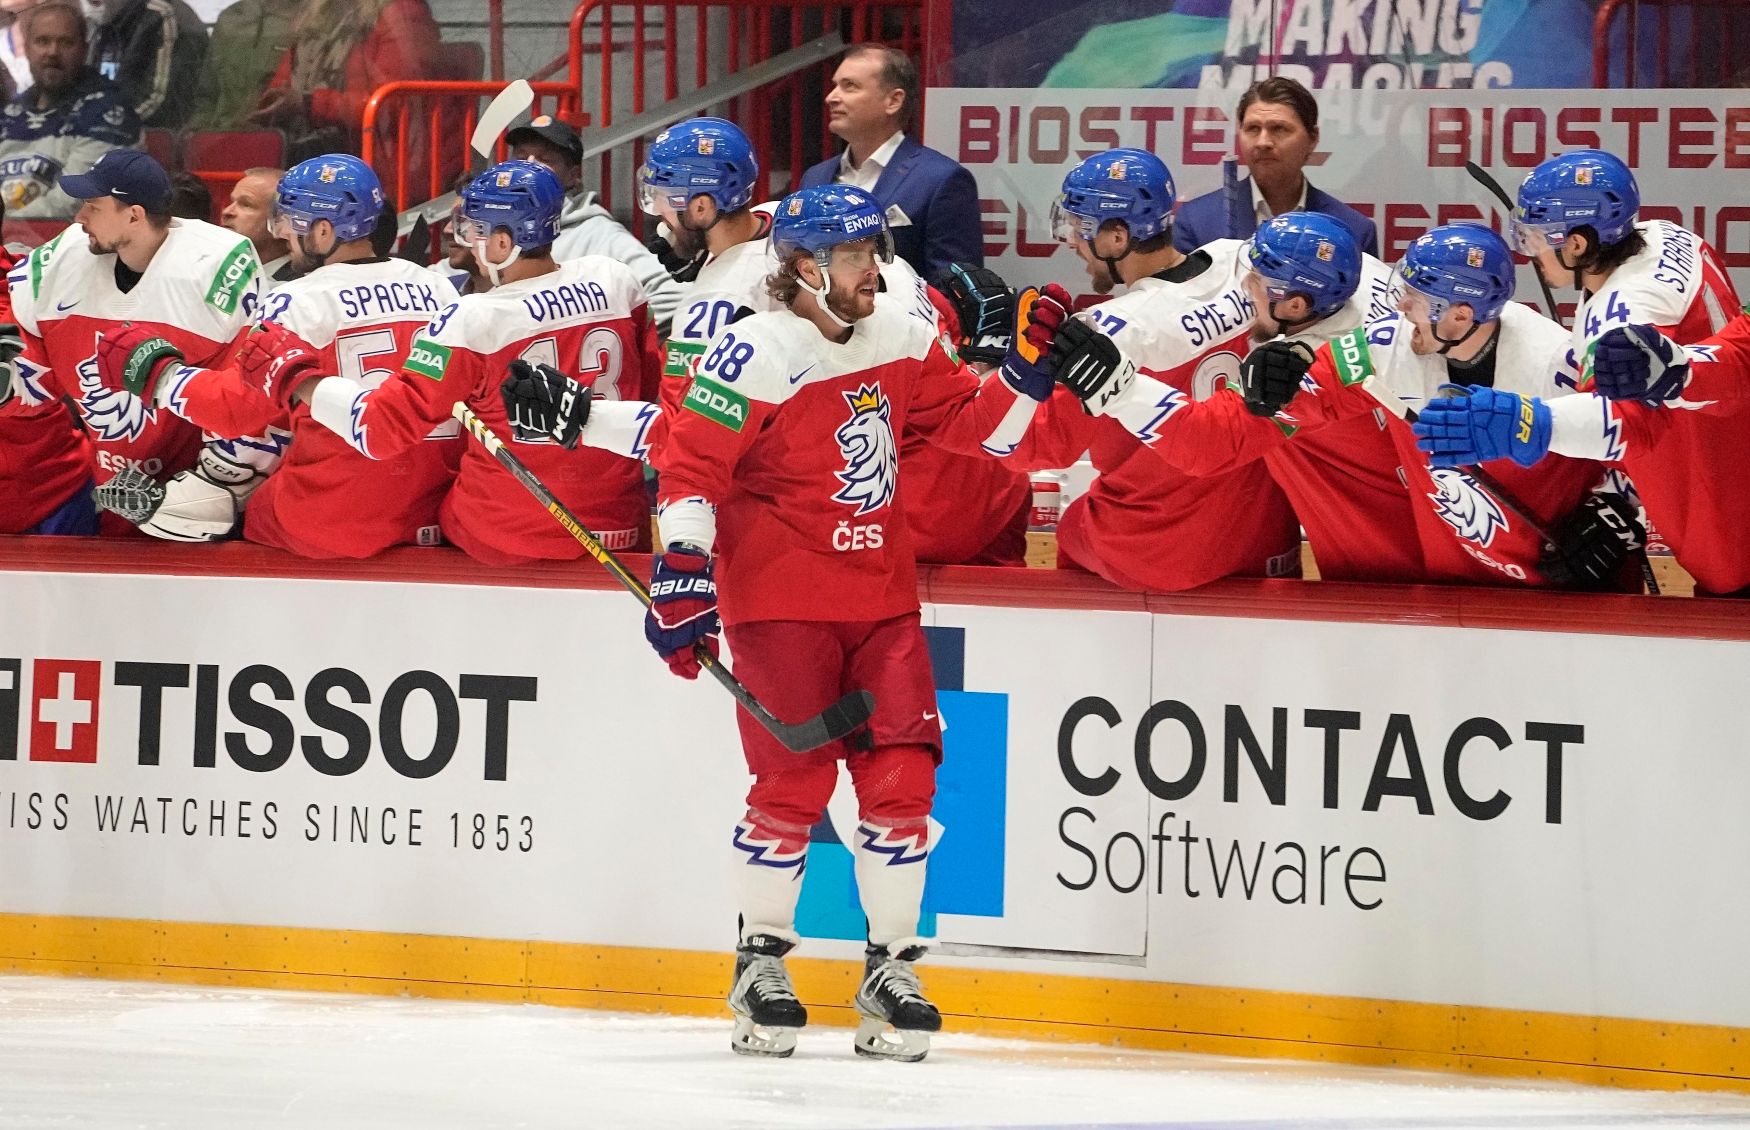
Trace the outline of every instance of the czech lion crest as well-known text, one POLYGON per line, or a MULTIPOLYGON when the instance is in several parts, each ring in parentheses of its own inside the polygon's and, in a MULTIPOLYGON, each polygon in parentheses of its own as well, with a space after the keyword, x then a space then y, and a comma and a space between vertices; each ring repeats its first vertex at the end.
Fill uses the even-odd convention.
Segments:
POLYGON ((79 405, 84 422, 94 438, 100 441, 123 442, 137 440, 155 416, 155 411, 139 398, 129 393, 106 388, 98 376, 96 356, 92 356, 78 364, 79 386, 79 405))
POLYGON ((847 465, 834 476, 844 485, 833 496, 833 500, 856 507, 855 516, 861 516, 886 506, 892 501, 896 490, 898 461, 897 448, 890 423, 890 405, 878 384, 870 384, 842 394, 851 410, 851 417, 835 431, 835 436, 847 465))
POLYGON ((1484 547, 1489 546, 1497 532, 1508 528, 1507 518, 1500 506, 1467 475, 1458 469, 1442 468, 1429 472, 1438 489, 1429 495, 1440 517, 1452 527, 1461 538, 1484 547))

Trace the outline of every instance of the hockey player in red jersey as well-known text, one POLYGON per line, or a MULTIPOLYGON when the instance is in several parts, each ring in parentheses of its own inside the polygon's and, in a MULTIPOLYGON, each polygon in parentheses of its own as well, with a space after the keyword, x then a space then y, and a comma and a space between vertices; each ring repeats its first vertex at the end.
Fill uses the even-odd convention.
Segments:
MULTIPOLYGON (((556 264, 549 253, 565 195, 552 171, 532 162, 513 161, 494 166, 464 188, 458 225, 494 288, 451 302, 414 338, 405 361, 386 381, 331 372, 312 356, 288 357, 265 378, 270 396, 283 402, 295 397, 308 403, 310 416, 366 457, 388 461, 425 442, 463 401, 497 431, 509 428, 497 388, 513 360, 555 368, 594 395, 610 399, 649 399, 655 394, 660 365, 642 288, 629 267, 596 255, 556 264)), ((524 489, 486 452, 470 444, 438 514, 443 536, 480 561, 497 565, 576 558, 584 552, 575 540, 528 503, 524 489)), ((649 545, 648 508, 640 463, 600 451, 570 451, 549 443, 518 451, 519 456, 611 550, 636 550, 649 545)))
MULTIPOLYGON (((64 402, 57 399, 32 407, 13 401, 12 363, 23 348, 5 284, 0 284, 0 534, 94 535, 97 531, 97 517, 92 496, 92 456, 83 432, 76 427, 64 402)), ((0 271, 10 272, 17 262, 4 248, 0 248, 0 271)))
MULTIPOLYGON (((639 177, 644 209, 674 234, 669 259, 680 264, 676 277, 691 282, 680 300, 666 347, 666 372, 672 397, 682 392, 707 343, 733 320, 782 307, 765 291, 765 280, 776 265, 769 238, 772 204, 751 204, 760 177, 752 144, 736 125, 719 118, 696 118, 673 125, 653 142, 639 177)), ((958 455, 909 432, 901 437, 901 461, 908 466, 907 514, 920 563, 1024 565, 1028 485, 1025 474, 998 461, 958 455)), ((1005 335, 1013 319, 1011 295, 987 272, 958 274, 954 297, 970 320, 977 318, 982 301, 1005 335)), ((902 259, 882 265, 883 302, 898 303, 935 325, 938 318, 928 288, 902 259)), ((971 360, 992 363, 1002 359, 1003 346, 981 348, 974 338, 971 360)))
MULTIPOLYGON (((1051 389, 1048 375, 1016 355, 987 383, 947 355, 932 328, 902 308, 876 299, 880 262, 893 254, 881 208, 869 194, 848 185, 804 189, 779 203, 772 236, 781 264, 771 286, 788 309, 742 318, 716 335, 654 455, 661 479, 660 538, 645 634, 678 674, 697 677, 696 643, 715 647, 719 613, 716 565, 721 562, 722 614, 741 680, 778 716, 808 716, 852 688, 872 691, 877 706, 866 730, 843 745, 804 755, 790 753, 747 716, 739 716, 744 752, 755 779, 732 839, 740 933, 730 1005, 737 1018, 731 1046, 748 1054, 789 1055, 806 1018, 782 962, 798 940, 794 919, 810 830, 822 816, 843 756, 857 790, 860 821, 852 846, 859 895, 869 924, 866 970, 855 1000, 863 1020, 854 1046, 865 1055, 922 1059, 941 1016, 923 995, 913 965, 932 943, 917 934, 930 837, 928 823, 941 740, 907 525, 896 516, 903 496, 896 438, 909 427, 961 451, 1002 452, 1017 443, 1051 389)), ((1043 348, 1066 309, 1061 299, 1022 302, 1039 322, 1022 336, 1043 348)), ((539 434, 561 417, 540 397, 522 403, 511 383, 512 413, 539 434)))
POLYGON ((1453 224, 1433 229, 1410 244, 1398 269, 1403 288, 1398 314, 1338 337, 1311 354, 1287 342, 1268 342, 1248 358, 1242 381, 1249 402, 1262 411, 1280 411, 1307 429, 1384 410, 1409 487, 1428 580, 1505 584, 1553 584, 1616 589, 1635 587, 1639 579, 1628 560, 1643 538, 1631 489, 1598 462, 1563 459, 1531 470, 1511 462, 1490 462, 1481 468, 1429 466, 1420 453, 1409 420, 1447 401, 1512 388, 1551 397, 1571 392, 1576 381, 1563 328, 1513 301, 1515 274, 1511 253, 1502 238, 1479 224, 1453 224))
MULTIPOLYGON (((223 364, 259 309, 259 264, 249 241, 214 225, 169 216, 169 178, 151 158, 134 150, 113 150, 86 173, 62 177, 61 188, 84 201, 75 224, 35 251, 8 276, 12 301, 25 346, 15 363, 15 391, 25 407, 45 404, 64 396, 74 404, 93 446, 98 481, 128 467, 155 478, 170 476, 163 508, 145 523, 149 531, 180 540, 204 540, 229 533, 183 519, 184 500, 224 491, 240 501, 279 460, 288 435, 265 424, 259 432, 203 442, 201 431, 174 414, 102 385, 97 372, 96 341, 104 331, 131 321, 168 340, 193 364, 223 364)), ((129 533, 135 528, 115 514, 104 514, 102 532, 129 533)))
MULTIPOLYGON (((274 233, 287 241, 298 277, 280 286, 263 302, 262 331, 250 336, 231 368, 213 369, 185 365, 175 347, 142 326, 106 330, 98 349, 98 374, 106 387, 133 393, 216 434, 248 429, 250 415, 276 411, 264 391, 267 367, 288 362, 287 354, 306 355, 322 368, 372 389, 401 369, 414 335, 457 299, 453 288, 435 274, 404 260, 378 257, 372 245, 385 200, 374 170, 354 156, 333 153, 300 163, 283 176, 276 189, 274 233)), ((298 404, 289 419, 293 442, 281 466, 251 495, 244 522, 245 538, 312 558, 363 558, 397 545, 438 544, 438 508, 454 477, 463 448, 458 425, 447 419, 417 444, 382 462, 367 459, 298 404)))
MULTIPOLYGON (((1059 565, 1081 566, 1124 588, 1173 592, 1228 576, 1299 576, 1300 531, 1286 497, 1260 461, 1201 478, 1165 466, 1119 421, 1066 412, 1041 421, 1013 457, 1029 468, 1063 467, 1087 451, 1098 473, 1086 493, 1066 508, 1058 526, 1059 565)), ((1236 378, 1251 341, 1256 305, 1242 282, 1247 272, 1240 240, 1218 240, 1186 256, 1171 245, 1171 215, 1175 197, 1171 175, 1159 158, 1141 149, 1117 149, 1085 159, 1067 174, 1054 214, 1054 232, 1080 256, 1098 291, 1124 286, 1124 294, 1089 310, 1085 316, 1143 370, 1195 400, 1207 399, 1225 381, 1236 378)))
MULTIPOLYGON (((1677 559, 1696 580, 1698 594, 1745 595, 1750 588, 1750 468, 1746 468, 1744 416, 1734 410, 1695 411, 1591 394, 1549 401, 1495 392, 1441 404, 1417 426, 1438 465, 1509 455, 1519 462, 1533 462, 1545 452, 1620 462, 1638 489, 1648 516, 1677 559)), ((1712 249, 1694 233, 1663 221, 1638 222, 1639 189, 1627 165, 1608 153, 1586 150, 1551 158, 1529 174, 1519 191, 1514 227, 1523 251, 1537 255, 1546 273, 1559 283, 1571 279, 1584 291, 1571 336, 1573 355, 1580 362, 1583 388, 1591 385, 1601 340, 1612 328, 1650 324, 1681 346, 1699 342, 1724 329, 1739 310, 1739 299, 1712 249)))
MULTIPOLYGON (((1169 467, 1194 476, 1220 475, 1260 459, 1289 498, 1325 579, 1414 583, 1425 575, 1413 504, 1383 411, 1360 412, 1336 421, 1304 421, 1285 413, 1273 417, 1254 415, 1236 387, 1217 389, 1208 399, 1195 401, 1171 386, 1135 370, 1114 341, 1081 317, 1058 334, 1051 366, 1093 414, 1112 417, 1169 467)), ((1250 269, 1243 281, 1258 309, 1252 335, 1265 341, 1281 335, 1312 348, 1392 312, 1392 270, 1360 251, 1345 225, 1321 214, 1289 212, 1263 222, 1241 253, 1250 269)))

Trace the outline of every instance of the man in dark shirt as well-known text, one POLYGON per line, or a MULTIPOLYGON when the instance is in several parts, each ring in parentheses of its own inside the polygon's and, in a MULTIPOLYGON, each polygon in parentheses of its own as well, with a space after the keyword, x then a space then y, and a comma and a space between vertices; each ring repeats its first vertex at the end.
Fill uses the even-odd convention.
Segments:
POLYGON ((176 128, 188 122, 207 62, 208 42, 204 24, 184 0, 103 0, 99 25, 89 47, 88 63, 121 88, 121 93, 147 128, 176 128))

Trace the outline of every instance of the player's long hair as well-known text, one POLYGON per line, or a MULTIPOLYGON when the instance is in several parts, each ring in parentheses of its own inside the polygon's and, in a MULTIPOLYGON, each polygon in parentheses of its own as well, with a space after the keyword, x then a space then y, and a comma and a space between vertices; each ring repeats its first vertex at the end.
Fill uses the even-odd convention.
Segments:
POLYGON ((778 269, 766 277, 764 285, 768 295, 788 308, 792 307, 801 289, 796 265, 805 258, 813 258, 810 253, 801 249, 796 249, 779 264, 778 269))

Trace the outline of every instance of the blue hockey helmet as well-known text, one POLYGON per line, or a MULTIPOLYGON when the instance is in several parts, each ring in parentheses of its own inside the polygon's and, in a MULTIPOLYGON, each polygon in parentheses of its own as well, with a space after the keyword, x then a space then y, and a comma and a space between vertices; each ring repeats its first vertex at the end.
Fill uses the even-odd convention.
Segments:
POLYGON ((1487 226, 1472 223, 1454 223, 1433 228, 1409 244, 1397 270, 1402 284, 1429 301, 1429 322, 1437 324, 1450 305, 1467 304, 1472 308, 1476 325, 1495 321, 1514 296, 1516 277, 1512 255, 1504 239, 1487 226))
POLYGON ((1274 304, 1300 293, 1311 302, 1311 319, 1325 318, 1343 307, 1357 289, 1361 279, 1362 255, 1349 228, 1331 216, 1310 212, 1290 212, 1272 217, 1260 225, 1245 249, 1246 261, 1263 280, 1274 311, 1274 304))
POLYGON ((566 193, 554 172, 534 161, 506 161, 491 167, 461 190, 461 214, 457 222, 455 235, 459 243, 485 239, 499 228, 507 229, 520 252, 550 245, 556 239, 566 193))
POLYGON ((652 215, 664 200, 678 212, 683 211, 694 196, 705 195, 713 200, 720 212, 733 212, 748 205, 758 184, 759 168, 753 145, 740 128, 725 119, 703 116, 678 123, 660 133, 651 145, 638 177, 642 209, 652 215))
POLYGON ((877 256, 884 263, 893 259, 893 247, 882 207, 868 192, 851 185, 831 184, 801 189, 784 198, 776 208, 770 237, 776 254, 782 260, 798 249, 809 252, 825 268, 833 248, 840 244, 871 238, 875 239, 877 256))
POLYGON ((1127 225, 1132 241, 1146 240, 1169 230, 1176 195, 1170 171, 1162 160, 1147 150, 1120 148, 1086 158, 1066 175, 1052 213, 1052 232, 1058 240, 1066 242, 1073 237, 1089 242, 1107 220, 1121 220, 1127 225))
POLYGON ((1640 204, 1638 184, 1628 166, 1614 155, 1600 150, 1580 150, 1548 159, 1528 174, 1518 190, 1513 229, 1516 245, 1530 256, 1560 245, 1572 231, 1585 225, 1595 228, 1601 246, 1617 244, 1632 232, 1640 204))
POLYGON ((340 243, 368 237, 376 229, 383 210, 385 199, 378 176, 366 162, 348 154, 328 154, 301 162, 284 174, 277 185, 276 220, 283 228, 282 238, 289 238, 289 233, 306 236, 318 220, 329 220, 340 243))

